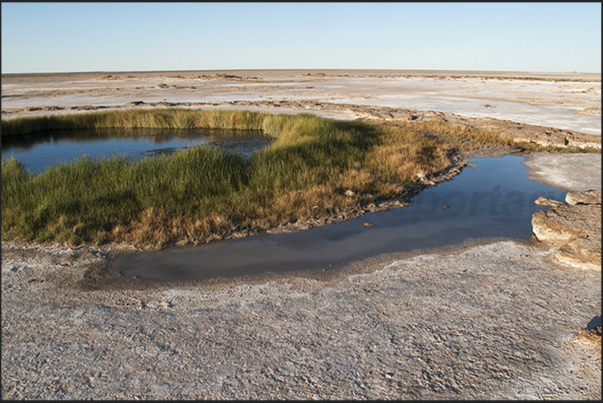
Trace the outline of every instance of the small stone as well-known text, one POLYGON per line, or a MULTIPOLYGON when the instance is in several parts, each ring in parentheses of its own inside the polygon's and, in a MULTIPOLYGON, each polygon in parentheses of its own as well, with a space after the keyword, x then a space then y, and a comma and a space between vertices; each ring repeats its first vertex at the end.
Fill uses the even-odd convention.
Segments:
POLYGON ((581 192, 571 191, 566 194, 566 202, 571 205, 584 204, 594 205, 601 204, 601 190, 589 190, 581 192))
POLYGON ((544 197, 540 197, 534 201, 535 204, 540 206, 544 206, 555 207, 563 205, 564 203, 544 197))

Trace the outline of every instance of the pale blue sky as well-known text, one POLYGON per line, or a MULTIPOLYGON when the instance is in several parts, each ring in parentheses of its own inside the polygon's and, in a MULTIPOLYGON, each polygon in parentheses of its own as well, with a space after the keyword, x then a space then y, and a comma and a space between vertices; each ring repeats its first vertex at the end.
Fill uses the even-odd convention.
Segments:
POLYGON ((245 69, 406 69, 524 71, 557 72, 573 71, 601 73, 601 3, 282 3, 12 3, 2 2, 1 31, 2 73, 245 69))

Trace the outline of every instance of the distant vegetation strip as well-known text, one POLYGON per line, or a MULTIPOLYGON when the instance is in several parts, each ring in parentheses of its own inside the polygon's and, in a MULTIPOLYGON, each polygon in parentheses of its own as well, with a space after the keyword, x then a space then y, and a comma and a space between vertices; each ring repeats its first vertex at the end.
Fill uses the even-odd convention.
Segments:
POLYGON ((221 239, 237 230, 263 230, 285 224, 352 210, 380 199, 400 198, 406 195, 408 185, 443 171, 451 165, 450 156, 457 151, 496 146, 538 150, 546 148, 533 144, 518 144, 496 132, 442 122, 401 122, 338 121, 307 114, 281 115, 246 111, 165 109, 151 110, 130 110, 14 119, 2 122, 2 135, 22 135, 50 129, 164 128, 169 129, 234 129, 241 135, 262 133, 275 139, 270 146, 245 159, 235 154, 204 147, 187 149, 166 157, 149 157, 133 162, 118 156, 95 162, 84 157, 72 163, 60 164, 40 174, 31 174, 14 158, 2 162, 2 240, 66 243, 72 245, 113 242, 131 244, 145 248, 160 248, 170 243, 195 244, 221 239))
POLYGON ((170 129, 189 129, 204 128, 250 130, 270 130, 270 118, 264 114, 260 114, 247 111, 207 110, 190 110, 170 108, 150 110, 132 109, 121 111, 105 111, 64 115, 29 117, 2 120, 2 136, 10 136, 21 135, 50 130, 99 129, 115 128, 124 129, 149 128, 170 129))

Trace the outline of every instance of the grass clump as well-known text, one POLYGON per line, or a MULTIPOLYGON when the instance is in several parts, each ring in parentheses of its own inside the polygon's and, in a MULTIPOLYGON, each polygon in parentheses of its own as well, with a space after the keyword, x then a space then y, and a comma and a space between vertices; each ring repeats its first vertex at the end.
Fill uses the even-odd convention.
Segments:
POLYGON ((179 129, 236 129, 242 135, 259 131, 275 139, 270 146, 247 159, 231 153, 203 147, 188 149, 170 156, 145 158, 134 162, 118 157, 95 161, 83 157, 76 161, 55 166, 40 174, 29 174, 15 158, 2 162, 2 241, 60 242, 72 245, 123 242, 146 248, 160 248, 171 242, 200 243, 219 239, 237 230, 262 230, 284 224, 350 210, 380 199, 403 197, 407 188, 418 176, 428 177, 449 168, 451 154, 456 151, 487 146, 519 147, 497 133, 436 122, 410 122, 378 123, 339 121, 306 114, 278 115, 245 111, 164 109, 152 110, 134 110, 90 113, 50 117, 14 119, 2 122, 2 135, 21 135, 49 129, 125 129, 148 128, 179 129))
POLYGON ((14 136, 28 134, 48 130, 101 129, 135 129, 139 128, 152 129, 198 129, 203 128, 249 130, 260 130, 266 114, 259 114, 246 111, 211 110, 207 111, 167 108, 150 110, 140 109, 132 109, 120 111, 106 111, 55 116, 26 117, 2 120, 2 136, 14 136))
POLYGON ((229 154, 216 152, 206 148, 196 148, 178 153, 171 158, 147 158, 133 164, 124 158, 115 157, 99 161, 92 161, 84 157, 74 163, 58 165, 38 175, 28 175, 18 161, 14 158, 2 163, 2 239, 67 242, 71 244, 90 243, 102 243, 106 241, 127 241, 135 244, 156 243, 160 244, 170 239, 162 221, 180 216, 186 217, 203 216, 205 210, 211 209, 218 199, 236 191, 243 181, 244 169, 241 159, 229 154))

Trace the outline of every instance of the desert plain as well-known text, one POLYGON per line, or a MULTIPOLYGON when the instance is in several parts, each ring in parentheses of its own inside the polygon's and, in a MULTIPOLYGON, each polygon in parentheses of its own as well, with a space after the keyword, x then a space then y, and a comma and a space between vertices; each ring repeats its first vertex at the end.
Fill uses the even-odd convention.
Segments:
MULTIPOLYGON (((326 279, 292 275, 157 288, 86 291, 77 285, 89 270, 125 245, 82 246, 2 243, 2 399, 601 399, 601 338, 594 330, 601 318, 600 192, 597 200, 565 209, 589 209, 590 219, 581 222, 600 254, 592 256, 592 243, 573 251, 574 256, 591 247, 587 260, 570 259, 558 242, 491 240, 442 249, 377 256, 354 264, 337 276, 326 279)), ((437 119, 478 127, 497 127, 519 141, 599 149, 601 142, 601 74, 452 71, 301 70, 249 70, 237 71, 113 72, 16 75, 2 75, 2 119, 125 108, 230 108, 279 113, 309 113, 336 119, 437 119)), ((530 177, 572 192, 601 190, 601 152, 585 154, 530 154, 525 161, 530 177)))

